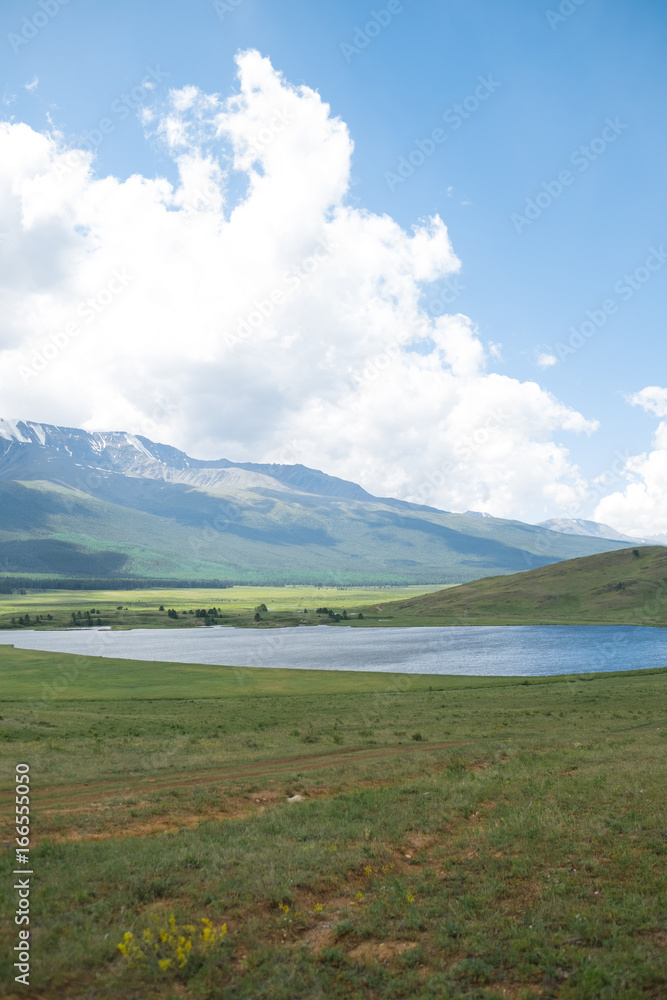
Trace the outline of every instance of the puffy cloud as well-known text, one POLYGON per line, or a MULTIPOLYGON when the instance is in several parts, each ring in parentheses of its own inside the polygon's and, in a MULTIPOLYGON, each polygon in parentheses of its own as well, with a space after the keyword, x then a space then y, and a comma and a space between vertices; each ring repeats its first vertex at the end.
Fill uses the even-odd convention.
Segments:
POLYGON ((667 417, 667 389, 655 386, 651 386, 643 389, 636 393, 632 394, 627 397, 628 401, 632 405, 638 405, 646 411, 654 414, 659 417, 667 417))
POLYGON ((551 367, 557 364, 558 360, 556 356, 548 352, 544 352, 539 354, 536 360, 537 365, 542 368, 546 368, 551 367))
POLYGON ((387 215, 372 214, 347 202, 353 145, 347 129, 312 88, 291 86, 257 51, 238 55, 238 90, 226 99, 188 86, 172 92, 161 113, 153 111, 142 119, 174 160, 179 178, 98 176, 90 154, 66 148, 60 136, 9 123, 0 127, 0 230, 9 235, 0 245, 5 306, 0 324, 0 391, 4 415, 100 429, 124 429, 170 443, 201 457, 302 462, 356 480, 374 493, 407 497, 451 509, 481 508, 499 515, 536 519, 579 501, 586 489, 561 439, 565 433, 590 433, 597 426, 534 384, 493 372, 499 345, 485 345, 470 319, 434 307, 452 296, 441 291, 461 268, 442 220, 435 216, 406 231, 387 215))
MULTIPOLYGON (((667 420, 661 420, 655 433, 652 451, 629 458, 625 466, 625 474, 629 482, 624 490, 615 492, 601 500, 595 512, 596 519, 614 525, 619 530, 638 537, 664 535, 667 531, 667 506, 665 502, 667 495, 667 420)), ((651 385, 628 397, 628 401, 659 417, 667 417, 667 389, 651 385)))

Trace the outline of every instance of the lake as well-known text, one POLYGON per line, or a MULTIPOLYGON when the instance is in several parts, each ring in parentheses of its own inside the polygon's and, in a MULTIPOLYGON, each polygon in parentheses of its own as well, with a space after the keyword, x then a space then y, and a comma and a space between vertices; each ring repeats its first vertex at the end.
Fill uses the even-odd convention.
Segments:
POLYGON ((272 629, 244 629, 221 626, 176 630, 141 629, 122 631, 91 629, 45 632, 24 630, 0 631, 0 644, 14 644, 17 648, 143 660, 171 662, 329 670, 378 671, 410 673, 527 676, 667 667, 667 629, 632 626, 550 626, 376 627, 315 626, 272 629))

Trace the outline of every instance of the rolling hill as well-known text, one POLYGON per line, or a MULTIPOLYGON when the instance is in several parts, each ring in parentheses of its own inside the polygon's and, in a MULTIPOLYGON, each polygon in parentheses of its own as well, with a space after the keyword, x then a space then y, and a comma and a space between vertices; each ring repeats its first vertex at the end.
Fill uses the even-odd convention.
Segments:
POLYGON ((233 583, 383 584, 400 583, 456 583, 535 568, 561 560, 622 547, 624 542, 564 534, 516 521, 447 512, 391 498, 375 498, 358 485, 303 466, 196 460, 172 447, 122 432, 99 433, 22 421, 0 420, 0 576, 111 580, 223 580, 233 583))
POLYGON ((379 605, 383 615, 389 615, 395 623, 458 625, 469 624, 596 624, 667 625, 667 549, 663 546, 648 546, 622 549, 575 559, 509 576, 484 578, 458 587, 413 598, 379 605))

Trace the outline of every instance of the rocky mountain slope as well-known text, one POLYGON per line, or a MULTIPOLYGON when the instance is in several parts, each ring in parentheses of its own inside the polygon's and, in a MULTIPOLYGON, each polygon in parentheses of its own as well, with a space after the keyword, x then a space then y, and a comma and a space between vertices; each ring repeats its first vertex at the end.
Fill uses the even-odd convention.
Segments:
POLYGON ((172 447, 122 432, 97 433, 24 421, 0 420, 0 574, 17 576, 42 574, 61 577, 226 579, 230 582, 340 583, 451 583, 534 568, 561 560, 625 546, 623 542, 565 534, 516 521, 447 512, 390 498, 376 498, 358 485, 300 465, 237 463, 224 459, 209 461, 194 459, 172 447))

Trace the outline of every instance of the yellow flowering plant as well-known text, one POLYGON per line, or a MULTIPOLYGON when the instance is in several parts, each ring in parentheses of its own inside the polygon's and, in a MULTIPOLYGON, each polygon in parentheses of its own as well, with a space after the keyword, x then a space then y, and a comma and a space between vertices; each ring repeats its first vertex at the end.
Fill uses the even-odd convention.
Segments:
POLYGON ((132 931, 125 932, 123 939, 118 945, 118 949, 131 966, 157 967, 163 973, 182 970, 196 958, 198 967, 206 953, 225 938, 227 931, 226 923, 216 928, 208 918, 202 918, 198 925, 178 924, 173 913, 166 919, 155 914, 151 916, 152 927, 145 928, 140 936, 135 937, 132 931))

